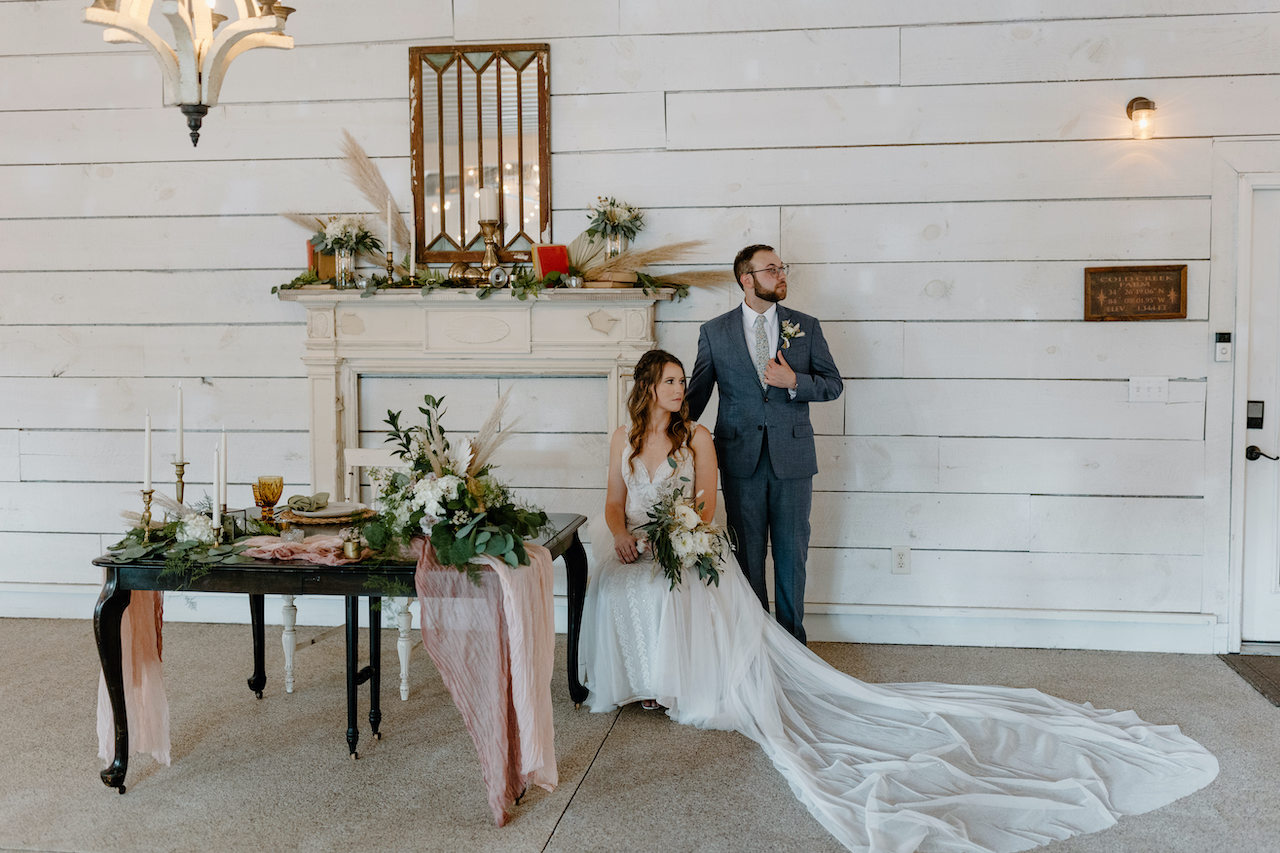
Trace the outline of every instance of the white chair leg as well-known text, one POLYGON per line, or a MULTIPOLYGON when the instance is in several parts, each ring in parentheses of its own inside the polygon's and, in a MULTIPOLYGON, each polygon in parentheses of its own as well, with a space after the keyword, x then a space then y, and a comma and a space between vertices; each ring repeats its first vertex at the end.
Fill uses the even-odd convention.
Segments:
POLYGON ((411 630, 412 616, 409 610, 410 598, 396 598, 395 603, 395 610, 396 620, 399 630, 399 635, 397 646, 400 664, 400 693, 402 700, 409 700, 409 664, 413 643, 411 637, 411 630))
POLYGON ((297 609, 294 604, 294 595, 283 595, 282 618, 283 627, 282 640, 285 662, 285 669, 284 678, 286 693, 292 693, 294 686, 294 655, 297 643, 296 634, 296 621, 297 609))

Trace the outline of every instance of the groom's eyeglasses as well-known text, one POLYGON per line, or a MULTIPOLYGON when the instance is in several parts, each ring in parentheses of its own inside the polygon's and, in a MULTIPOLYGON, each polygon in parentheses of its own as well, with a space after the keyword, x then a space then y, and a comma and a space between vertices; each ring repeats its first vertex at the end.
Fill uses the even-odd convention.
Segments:
POLYGON ((785 274, 789 271, 791 264, 784 264, 780 266, 771 265, 765 268, 754 270, 748 270, 747 273, 754 275, 758 273, 766 272, 775 278, 785 274))

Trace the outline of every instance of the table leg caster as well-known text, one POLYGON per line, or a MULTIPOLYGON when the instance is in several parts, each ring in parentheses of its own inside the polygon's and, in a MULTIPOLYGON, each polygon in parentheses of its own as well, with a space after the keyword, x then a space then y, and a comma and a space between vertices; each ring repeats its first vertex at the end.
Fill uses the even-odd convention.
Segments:
POLYGON ((374 739, 380 741, 382 738, 382 734, 379 732, 374 732, 373 735, 374 739))
POLYGON ((260 700, 263 698, 263 691, 258 690, 260 691, 255 691, 256 698, 260 700))
POLYGON ((581 703, 576 703, 575 702, 574 707, 575 710, 579 710, 581 707, 581 703))
POLYGON ((358 752, 352 752, 349 757, 353 760, 357 760, 359 757, 358 752))

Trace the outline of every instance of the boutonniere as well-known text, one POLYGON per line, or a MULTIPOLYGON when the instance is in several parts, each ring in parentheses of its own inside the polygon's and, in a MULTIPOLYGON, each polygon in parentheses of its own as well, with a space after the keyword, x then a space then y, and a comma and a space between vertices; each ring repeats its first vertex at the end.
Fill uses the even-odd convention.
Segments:
POLYGON ((790 348, 791 339, 805 336, 805 332, 801 330, 798 325, 784 319, 781 322, 782 349, 790 348))

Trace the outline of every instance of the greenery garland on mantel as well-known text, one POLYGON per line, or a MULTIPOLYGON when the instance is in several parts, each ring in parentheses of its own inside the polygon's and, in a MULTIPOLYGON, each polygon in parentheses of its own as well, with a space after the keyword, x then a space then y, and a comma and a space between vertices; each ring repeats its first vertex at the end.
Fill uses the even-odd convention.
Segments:
MULTIPOLYGON (((369 276, 364 288, 350 288, 359 291, 362 298, 372 297, 381 292, 407 291, 416 289, 426 295, 437 289, 472 290, 478 299, 486 299, 496 292, 509 290, 516 299, 524 302, 531 297, 535 299, 547 288, 564 288, 560 280, 566 277, 559 272, 553 272, 539 279, 526 267, 518 265, 513 268, 509 282, 503 285, 486 285, 477 287, 472 282, 447 278, 435 271, 410 277, 404 276, 389 281, 388 276, 375 274, 369 276)), ((690 284, 660 280, 646 273, 637 271, 635 288, 647 295, 669 292, 677 302, 689 295, 690 284)), ((313 271, 309 270, 287 283, 272 287, 271 293, 300 289, 331 289, 314 287, 332 282, 323 282, 313 271)))

